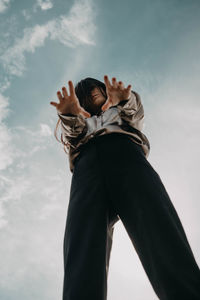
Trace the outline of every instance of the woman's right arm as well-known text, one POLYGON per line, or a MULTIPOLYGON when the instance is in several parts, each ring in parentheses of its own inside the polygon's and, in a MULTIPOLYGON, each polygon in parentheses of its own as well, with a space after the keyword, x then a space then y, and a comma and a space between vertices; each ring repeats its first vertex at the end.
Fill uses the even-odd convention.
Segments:
POLYGON ((57 113, 57 114, 61 121, 61 128, 62 134, 65 140, 68 142, 73 146, 75 146, 81 137, 85 135, 87 131, 87 125, 85 119, 82 115, 78 115, 66 114, 57 113))
POLYGON ((86 133, 87 129, 85 118, 90 117, 90 113, 86 111, 83 107, 81 107, 77 96, 76 95, 74 87, 72 81, 68 81, 68 82, 70 94, 69 96, 66 87, 62 87, 63 95, 63 97, 60 91, 57 92, 57 96, 59 100, 59 103, 53 102, 51 100, 50 104, 56 107, 57 111, 57 114, 61 121, 61 128, 64 139, 68 141, 70 144, 74 145, 80 137, 86 133))

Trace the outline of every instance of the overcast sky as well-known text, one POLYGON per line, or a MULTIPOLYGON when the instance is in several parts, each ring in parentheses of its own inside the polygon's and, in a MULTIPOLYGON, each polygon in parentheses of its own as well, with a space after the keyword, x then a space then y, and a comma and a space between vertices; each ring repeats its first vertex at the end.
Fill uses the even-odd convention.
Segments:
MULTIPOLYGON (((54 136, 54 130, 57 120, 56 109, 48 103, 57 100, 56 92, 71 79, 75 83, 86 77, 93 77, 103 81, 103 77, 106 73, 110 78, 114 76, 139 93, 143 103, 145 114, 145 122, 143 131, 150 141, 151 148, 148 160, 159 174, 168 192, 182 222, 198 265, 200 265, 200 184, 199 180, 200 158, 200 95, 200 2, 196 0, 142 0, 110 1, 84 0, 80 1, 42 0, 0 0, 0 180, 0 266, 0 299, 5 300, 54 300, 61 299, 63 279, 63 240, 72 174, 69 169, 68 158, 63 149, 54 136)), ((157 298, 131 242, 120 220, 115 227, 108 282, 108 300, 156 300, 157 298)))

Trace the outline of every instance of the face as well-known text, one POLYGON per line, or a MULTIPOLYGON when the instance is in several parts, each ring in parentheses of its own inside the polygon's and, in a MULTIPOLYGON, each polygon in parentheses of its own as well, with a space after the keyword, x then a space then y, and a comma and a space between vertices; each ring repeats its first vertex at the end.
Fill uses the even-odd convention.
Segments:
POLYGON ((101 91, 97 88, 95 88, 91 91, 91 95, 93 100, 93 110, 94 108, 95 112, 99 112, 102 105, 106 102, 106 98, 102 95, 101 91))

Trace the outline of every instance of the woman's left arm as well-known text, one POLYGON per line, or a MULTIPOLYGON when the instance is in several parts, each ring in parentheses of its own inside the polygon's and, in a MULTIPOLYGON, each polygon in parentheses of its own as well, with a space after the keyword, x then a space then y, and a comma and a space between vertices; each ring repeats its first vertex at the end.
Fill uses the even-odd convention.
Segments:
POLYGON ((107 75, 104 75, 104 79, 106 87, 106 92, 108 97, 106 101, 103 105, 101 109, 104 111, 108 109, 112 106, 116 106, 119 108, 120 112, 121 118, 128 122, 130 126, 134 127, 141 131, 142 131, 143 127, 144 117, 144 111, 139 94, 131 89, 131 84, 129 84, 126 89, 122 81, 117 81, 116 77, 112 77, 112 83, 109 79, 107 75))
POLYGON ((144 123, 144 109, 141 100, 140 95, 136 92, 132 90, 131 91, 131 95, 129 99, 120 101, 118 105, 117 106, 120 111, 120 116, 121 114, 122 119, 129 123, 130 126, 135 127, 139 130, 142 131, 144 123))

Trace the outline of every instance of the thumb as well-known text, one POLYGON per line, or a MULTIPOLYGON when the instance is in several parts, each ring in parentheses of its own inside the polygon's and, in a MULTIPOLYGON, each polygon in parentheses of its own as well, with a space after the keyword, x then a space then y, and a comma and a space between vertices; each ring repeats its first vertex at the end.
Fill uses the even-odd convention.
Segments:
POLYGON ((108 109, 112 104, 111 100, 108 98, 106 102, 102 105, 101 109, 104 111, 108 109))
POLYGON ((91 114, 82 108, 81 107, 80 114, 81 114, 85 117, 87 118, 88 116, 88 118, 91 117, 91 114))

